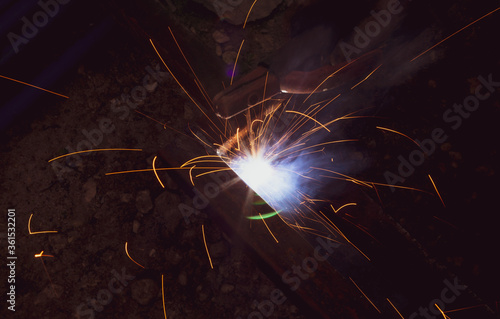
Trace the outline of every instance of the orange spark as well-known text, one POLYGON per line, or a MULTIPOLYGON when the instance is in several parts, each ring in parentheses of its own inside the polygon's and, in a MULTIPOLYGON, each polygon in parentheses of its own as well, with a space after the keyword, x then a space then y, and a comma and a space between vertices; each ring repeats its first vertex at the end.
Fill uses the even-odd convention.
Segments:
POLYGON ((446 315, 443 311, 444 310, 441 310, 439 306, 435 303, 434 306, 435 304, 435 306, 440 312, 443 316, 444 319, 450 319, 450 317, 446 315))
MULTIPOLYGON (((351 224, 373 239, 375 241, 380 244, 381 244, 379 240, 372 235, 367 231, 367 228, 359 224, 356 224, 349 220, 350 219, 343 218, 343 219, 351 224)), ((351 215, 347 214, 345 214, 345 215, 354 219, 355 219, 355 217, 351 215)))
POLYGON ((221 160, 227 159, 225 160, 230 160, 230 158, 217 155, 201 155, 203 156, 198 156, 191 159, 187 161, 180 166, 180 168, 182 168, 190 164, 196 163, 194 162, 198 160, 200 159, 209 158, 211 158, 220 159, 221 161, 219 162, 224 162, 221 160))
POLYGON ((115 148, 109 148, 107 149, 95 149, 80 151, 70 153, 59 156, 52 159, 48 161, 49 163, 55 160, 69 156, 82 153, 94 152, 105 151, 142 151, 142 149, 135 149, 115 148))
POLYGON ((360 109, 356 111, 350 113, 334 119, 324 125, 328 126, 333 123, 342 120, 352 119, 369 118, 375 118, 375 116, 353 116, 354 114, 359 113, 366 110, 373 108, 374 107, 365 107, 367 108, 360 109))
POLYGON ((336 213, 342 209, 343 208, 349 206, 354 206, 358 204, 356 203, 348 203, 343 205, 337 209, 334 208, 333 205, 330 205, 334 212, 335 213, 336 213))
POLYGON ((200 91, 209 105, 211 106, 212 102, 210 101, 205 89, 201 83, 201 82, 194 71, 194 70, 188 60, 180 46, 170 27, 168 27, 168 29, 175 43, 184 59, 194 76, 196 80, 195 81, 200 91))
MULTIPOLYGON (((322 215, 318 215, 318 217, 323 216, 325 221, 324 225, 328 228, 333 228, 332 233, 335 231, 342 237, 352 246, 369 261, 371 261, 371 259, 355 245, 351 242, 335 224, 328 218, 327 218, 325 214, 320 211, 318 212, 322 215), (328 227, 327 223, 328 224, 332 226, 333 227, 328 227)), ((363 229, 356 225, 354 225, 366 233, 377 241, 375 238, 363 229)))
POLYGON ((371 184, 376 185, 390 187, 398 188, 403 189, 412 190, 429 194, 433 194, 427 191, 416 188, 403 186, 397 185, 388 184, 372 182, 371 184))
POLYGON ((45 255, 43 249, 39 254, 35 254, 34 256, 35 258, 50 257, 55 257, 52 255, 45 255))
POLYGON ((266 74, 266 76, 264 84, 263 96, 262 101, 263 99, 262 104, 262 108, 264 105, 264 100, 267 98, 265 98, 267 87, 268 79, 269 71, 267 71, 266 74))
POLYGON ((377 189, 375 185, 372 183, 373 189, 374 189, 378 199, 381 205, 383 206, 383 204, 381 198, 377 189))
POLYGON ((68 99, 69 99, 69 97, 56 92, 45 89, 28 83, 18 80, 11 78, 6 76, 0 75, 0 78, 2 78, 15 82, 32 87, 58 96, 68 99))
POLYGON ((354 63, 362 57, 359 57, 355 59, 336 70, 325 78, 312 92, 308 95, 304 101, 304 103, 323 85, 326 81, 336 75, 336 74, 344 69, 354 63))
POLYGON ((245 39, 243 39, 240 45, 235 61, 233 68, 233 70, 231 76, 230 85, 232 85, 235 72, 236 67, 240 53, 244 43, 245 39))
POLYGON ((210 147, 212 146, 207 143, 202 139, 195 134, 191 129, 189 125, 189 124, 188 122, 188 127, 190 131, 196 138, 197 139, 207 146, 207 147, 212 148, 210 147))
POLYGON ((433 194, 430 192, 416 188, 403 186, 388 184, 373 182, 369 182, 358 180, 352 177, 331 170, 315 167, 311 167, 311 169, 321 170, 324 171, 344 177, 344 178, 335 177, 333 176, 321 175, 321 177, 344 180, 350 182, 352 182, 359 185, 364 186, 371 188, 374 188, 375 185, 382 186, 398 188, 412 190, 421 192, 429 194, 433 194))
MULTIPOLYGON (((344 180, 355 183, 359 185, 364 186, 371 188, 374 186, 370 185, 374 183, 365 182, 349 176, 335 171, 321 168, 315 167, 311 167, 311 169, 314 169, 323 171, 327 172, 344 177, 344 180)), ((336 178, 334 177, 328 176, 324 176, 328 178, 336 178)))
POLYGON ((341 94, 339 93, 338 95, 328 101, 323 107, 324 108, 327 106, 339 97, 341 94))
POLYGON ((197 178, 201 176, 210 174, 222 171, 229 171, 227 170, 231 171, 233 169, 229 168, 222 168, 214 170, 213 170, 206 172, 196 175, 196 179, 197 178))
MULTIPOLYGON (((214 110, 213 103, 205 89, 199 80, 200 79, 194 79, 194 82, 205 99, 205 100, 212 110, 214 110)), ((222 120, 220 117, 219 120, 221 123, 222 125, 222 120)), ((197 77, 196 74, 193 76, 197 77)))
POLYGON ((350 276, 349 278, 356 287, 370 303, 377 311, 378 313, 382 313, 380 311, 375 305, 367 296, 361 289, 354 281, 350 276))
POLYGON ((40 258, 40 262, 41 261, 45 272, 51 284, 52 289, 55 295, 55 296, 59 297, 59 296, 56 290, 46 267, 42 257, 55 257, 52 255, 44 255, 44 251, 42 250, 39 254, 35 254, 34 257, 36 258, 40 258))
POLYGON ((420 148, 421 148, 420 144, 419 144, 413 139, 409 137, 409 136, 395 130, 383 127, 377 126, 376 128, 378 129, 387 131, 398 134, 408 139, 414 143, 420 148))
MULTIPOLYGON (((30 235, 36 234, 49 233, 56 233, 59 231, 44 231, 32 232, 31 229, 31 222, 33 215, 33 213, 32 213, 29 218, 28 225, 28 230, 30 235)), ((37 257, 36 254, 35 257, 37 257)))
POLYGON ((454 228, 458 230, 459 228, 453 224, 443 219, 436 216, 434 216, 432 217, 454 228))
POLYGON ((331 132, 327 127, 315 119, 310 116, 306 114, 295 111, 289 110, 284 111, 287 113, 292 113, 300 115, 305 117, 313 121, 329 132, 331 132))
POLYGON ((442 198, 432 178, 430 174, 428 176, 437 194, 440 199, 443 206, 446 207, 442 198))
POLYGON ((165 187, 158 175, 155 167, 155 163, 157 158, 157 156, 155 156, 152 163, 152 168, 155 175, 157 179, 162 187, 162 188, 166 188, 165 187))
POLYGON ((153 42, 152 39, 149 39, 152 46, 160 60, 167 70, 172 76, 173 78, 180 87, 188 97, 202 113, 210 122, 212 125, 218 129, 217 125, 216 125, 201 107, 193 98, 182 85, 180 82, 170 69, 160 54, 153 42))
POLYGON ((165 304, 164 287, 164 276, 163 273, 161 278, 162 284, 162 298, 164 314, 165 319, 167 319, 166 309, 165 304))
POLYGON ((240 149, 240 145, 239 132, 239 128, 237 128, 236 136, 238 148, 237 146, 236 150, 239 151, 240 149))
POLYGON ((137 113, 142 115, 147 118, 156 122, 164 127, 165 130, 167 126, 166 123, 163 123, 158 120, 143 113, 137 110, 133 110, 137 113))
POLYGON ((449 310, 444 312, 447 313, 456 312, 465 310, 477 308, 482 307, 487 305, 485 304, 480 304, 482 305, 477 305, 473 306, 465 307, 457 309, 449 310))
POLYGON ((337 232, 351 245, 360 253, 369 261, 371 261, 371 259, 355 245, 346 237, 336 225, 331 222, 331 223, 337 232))
MULTIPOLYGON (((121 171, 105 173, 105 175, 113 175, 130 173, 145 172, 150 172, 154 170, 152 169, 139 169, 137 170, 133 170, 121 171)), ((176 167, 174 168, 156 168, 156 171, 175 170, 189 170, 192 168, 190 167, 176 167)), ((198 167, 195 169, 218 169, 221 167, 198 167)))
POLYGON ((207 254, 210 264, 210 265, 213 270, 213 266, 212 262, 208 248, 206 241, 204 229, 204 225, 202 223, 202 231, 203 239, 207 254))
POLYGON ((195 167, 197 165, 193 165, 189 171, 189 174, 190 180, 193 186, 194 186, 193 176, 192 175, 192 171, 195 167))
POLYGON ((264 123, 264 121, 259 119, 255 119, 251 122, 250 129, 251 130, 253 130, 253 125, 255 122, 259 122, 264 123))
POLYGON ((280 243, 278 241, 270 229, 265 221, 265 220, 261 214, 260 212, 259 215, 261 218, 264 224, 268 230, 269 232, 272 236, 276 242, 276 243, 280 243))
POLYGON ((363 79, 352 87, 351 86, 351 90, 352 90, 359 85, 365 81, 375 72, 383 65, 381 64, 377 67, 371 72, 363 79))
POLYGON ((145 269, 145 267, 140 264, 133 259, 130 255, 128 251, 128 242, 126 242, 125 245, 125 250, 126 254, 129 258, 129 259, 142 268, 145 269))
MULTIPOLYGON (((198 160, 190 162, 189 165, 201 163, 224 163, 224 161, 214 159, 216 160, 198 160)), ((196 169, 203 169, 206 167, 200 167, 196 169)), ((181 167, 182 169, 186 169, 188 167, 181 167)))
POLYGON ((258 0, 255 0, 252 4, 248 12, 243 25, 243 29, 245 29, 247 21, 252 10, 254 6, 258 0))
POLYGON ((387 298, 386 299, 398 314, 402 319, 405 319, 401 313, 400 312, 391 301, 387 298))
POLYGON ((409 62, 411 62, 415 60, 426 53, 439 45, 450 38, 469 27, 474 24, 490 15, 499 10, 500 10, 500 7, 499 7, 495 9, 486 14, 481 17, 470 23, 464 27, 453 33, 437 43, 426 50, 415 57, 409 62))

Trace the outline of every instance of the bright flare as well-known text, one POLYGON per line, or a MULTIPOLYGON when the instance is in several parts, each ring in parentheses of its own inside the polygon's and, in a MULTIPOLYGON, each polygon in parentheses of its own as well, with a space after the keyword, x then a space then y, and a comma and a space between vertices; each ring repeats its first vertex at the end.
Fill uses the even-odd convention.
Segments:
POLYGON ((241 179, 245 181, 247 185, 257 192, 265 185, 271 183, 275 174, 274 170, 269 163, 259 156, 258 158, 249 158, 241 160, 237 163, 238 167, 238 172, 237 172, 241 179))
POLYGON ((290 199, 293 198, 294 188, 296 183, 294 174, 275 163, 273 163, 262 156, 250 156, 243 157, 232 162, 230 166, 237 175, 255 192, 274 209, 284 209, 283 205, 288 206, 290 199))

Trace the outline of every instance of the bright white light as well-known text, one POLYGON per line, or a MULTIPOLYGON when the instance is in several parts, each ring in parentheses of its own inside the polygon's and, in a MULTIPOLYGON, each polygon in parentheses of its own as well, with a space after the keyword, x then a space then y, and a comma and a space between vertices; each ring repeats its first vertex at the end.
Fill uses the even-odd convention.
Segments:
POLYGON ((264 185, 272 183, 275 172, 269 163, 259 156, 258 158, 251 158, 240 161, 238 166, 239 166, 238 174, 243 181, 256 192, 264 186, 264 185))
POLYGON ((254 191, 271 206, 275 209, 281 210, 290 204, 289 201, 294 190, 295 184, 295 175, 283 167, 277 166, 262 157, 258 156, 256 157, 247 157, 239 159, 231 163, 231 167, 236 174, 254 191))

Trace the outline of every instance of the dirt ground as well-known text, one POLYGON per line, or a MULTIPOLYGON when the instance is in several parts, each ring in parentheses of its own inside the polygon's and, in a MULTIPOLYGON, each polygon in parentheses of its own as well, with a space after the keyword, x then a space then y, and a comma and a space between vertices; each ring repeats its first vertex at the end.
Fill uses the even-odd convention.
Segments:
MULTIPOLYGON (((236 244, 203 212, 186 223, 178 208, 179 204, 193 201, 174 180, 163 174, 165 188, 161 187, 152 172, 106 175, 110 172, 150 168, 159 150, 169 147, 168 152, 189 152, 188 124, 200 119, 201 115, 167 71, 146 41, 140 42, 123 27, 116 27, 110 34, 79 61, 51 90, 67 95, 69 99, 52 96, 40 98, 2 133, 0 165, 2 169, 0 201, 3 217, 11 208, 16 210, 16 313, 8 312, 4 292, 0 314, 4 318, 163 318, 163 298, 168 318, 246 318, 256 312, 259 302, 268 298, 276 286, 236 244), (97 149, 114 148, 139 149, 143 151, 105 151, 48 161, 53 158, 84 147, 97 149), (140 86, 146 97, 137 105, 131 106, 122 99, 140 86), (203 223, 215 269, 210 268, 200 230, 203 223), (58 233, 28 234, 28 222, 31 216, 31 232, 50 230, 58 233), (135 264, 125 253, 125 242, 132 258, 146 268, 135 264), (169 126, 137 113, 135 109, 169 126), (45 257, 35 258, 42 250, 45 257), (144 85, 146 75, 150 81, 144 85)), ((434 128, 443 128, 448 137, 402 185, 429 190, 432 195, 409 191, 381 191, 380 200, 385 211, 422 246, 430 263, 461 278, 477 295, 478 302, 487 303, 492 316, 498 316, 498 262, 494 262, 499 236, 496 222, 498 187, 496 179, 500 161, 498 150, 500 103, 498 88, 494 88, 476 110, 463 117, 459 128, 453 129, 443 121, 443 113, 476 92, 480 77, 500 81, 500 62, 496 36, 500 21, 498 13, 450 40, 435 61, 406 77, 381 96, 373 97, 382 123, 420 140, 430 137, 434 128), (428 174, 433 176, 446 207, 442 205, 429 183, 428 174)), ((287 40, 288 30, 276 27, 285 19, 289 1, 284 1, 277 8, 249 26, 251 43, 241 61, 248 70, 287 40)), ((361 137, 377 157, 366 158, 372 165, 360 176, 386 182, 384 171, 397 172, 400 154, 407 156, 414 148, 404 137, 388 134, 361 137)), ((238 27, 219 21, 216 14, 207 11, 207 19, 186 20, 195 34, 226 62, 233 60, 238 27), (217 35, 231 38, 225 45, 217 44, 217 35)), ((471 1, 460 1, 449 14, 450 25, 439 30, 446 35, 492 9, 493 5, 474 6, 471 1)), ((269 318, 310 318, 287 300, 275 308, 269 318)), ((7 245, 7 218, 0 220, 2 251, 7 245)), ((0 288, 8 293, 8 268, 2 267, 0 288)), ((178 6, 180 15, 187 17, 191 14, 176 1, 168 2, 178 6)), ((449 314, 453 319, 469 315, 462 312, 449 314)), ((425 288, 419 288, 427 300, 425 288)))

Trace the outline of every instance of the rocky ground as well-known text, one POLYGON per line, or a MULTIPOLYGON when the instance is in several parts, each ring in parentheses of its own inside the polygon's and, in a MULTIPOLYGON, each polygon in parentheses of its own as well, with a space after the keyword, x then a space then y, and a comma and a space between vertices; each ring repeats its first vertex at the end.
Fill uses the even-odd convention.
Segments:
MULTIPOLYGON (((174 144, 180 152, 191 139, 184 135, 188 123, 198 120, 201 115, 164 68, 150 47, 130 36, 127 29, 118 28, 79 62, 62 83, 51 89, 69 96, 68 100, 52 97, 36 101, 34 116, 24 112, 3 134, 1 147, 1 209, 5 212, 10 208, 16 210, 16 318, 163 318, 162 277, 167 318, 251 318, 259 302, 268 298, 275 286, 237 246, 203 212, 186 223, 178 209, 179 204, 191 201, 174 179, 164 176, 164 190, 151 172, 107 176, 109 172, 148 168, 160 149, 174 144), (143 152, 107 151, 47 162, 52 158, 84 147, 139 149, 143 152), (146 97, 135 106, 122 99, 139 87, 146 97), (211 270, 203 242, 201 224, 204 228, 214 265, 211 270), (52 234, 29 234, 27 224, 32 213, 31 231, 54 230, 52 234), (146 269, 134 264, 125 253, 126 241, 130 255, 146 269), (138 113, 134 109, 166 124, 168 128, 138 113), (41 251, 50 256, 34 258, 41 251), (149 80, 145 86, 143 79, 149 75, 149 80)), ((433 173, 448 208, 442 209, 436 197, 425 197, 419 193, 381 193, 381 200, 387 212, 425 246, 429 259, 456 274, 479 292, 478 299, 492 304, 500 298, 490 284, 495 264, 488 264, 496 249, 494 215, 498 188, 493 185, 498 169, 497 117, 500 110, 498 91, 493 90, 489 99, 463 120, 460 129, 447 129, 449 137, 404 185, 428 188, 427 173, 433 173), (454 224, 419 224, 421 215, 437 216, 454 224)), ((476 91, 480 75, 500 80, 500 66, 492 32, 498 25, 498 15, 449 43, 443 59, 408 77, 390 93, 380 112, 385 124, 421 139, 427 138, 435 127, 444 127, 442 113, 476 91)), ((194 12, 183 1, 164 1, 165 6, 173 6, 192 31, 229 66, 235 60, 241 36, 241 13, 236 12, 221 23, 216 9, 194 12)), ((246 52, 241 59, 243 71, 250 69, 288 40, 289 30, 281 27, 289 17, 287 11, 294 1, 269 1, 267 9, 259 8, 258 17, 248 25, 246 52)), ((398 154, 407 154, 414 149, 398 137, 383 134, 377 142, 363 136, 379 158, 368 159, 374 165, 365 172, 366 176, 384 181, 384 170, 397 171, 398 154)), ((470 10, 470 1, 462 1, 450 15, 454 24, 443 31, 454 30, 492 6, 470 10)), ((270 318, 309 318, 289 301, 274 308, 270 318)), ((7 222, 0 221, 2 248, 6 240, 7 222)), ((0 287, 6 292, 7 270, 3 268, 0 287)), ((2 300, 1 317, 13 315, 2 300)))

